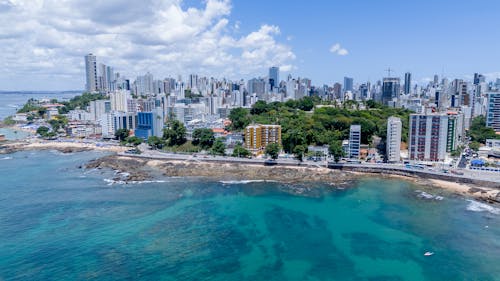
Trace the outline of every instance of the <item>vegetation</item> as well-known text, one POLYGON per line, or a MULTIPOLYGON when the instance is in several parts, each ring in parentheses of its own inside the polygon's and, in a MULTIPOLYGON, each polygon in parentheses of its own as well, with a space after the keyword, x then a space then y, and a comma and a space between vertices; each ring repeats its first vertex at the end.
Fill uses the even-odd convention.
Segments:
POLYGON ((394 116, 401 118, 403 127, 402 132, 402 141, 407 142, 410 110, 384 106, 373 101, 366 101, 366 109, 358 110, 359 106, 358 102, 347 102, 341 107, 334 105, 315 108, 311 113, 312 106, 321 104, 319 98, 307 97, 299 100, 290 100, 283 103, 279 102, 267 103, 263 101, 256 102, 250 110, 244 109, 233 109, 229 117, 233 123, 230 127, 235 130, 241 130, 249 123, 278 124, 282 126, 282 140, 283 150, 288 153, 292 153, 298 156, 308 145, 322 145, 329 144, 334 141, 341 141, 348 138, 351 124, 360 124, 362 129, 362 143, 370 144, 373 136, 380 136, 383 142, 386 137, 387 117, 394 116))
POLYGON ((124 141, 129 135, 129 130, 127 129, 118 129, 115 133, 115 138, 120 141, 124 141))
POLYGON ((45 137, 49 131, 50 129, 48 127, 44 126, 40 126, 36 131, 36 133, 43 137, 45 137))
POLYGON ((484 116, 478 116, 473 119, 470 128, 468 132, 468 134, 471 139, 471 141, 479 142, 484 144, 486 141, 486 139, 500 139, 500 135, 497 135, 493 129, 488 127, 486 127, 486 117, 484 116))
POLYGON ((245 129, 245 127, 249 125, 251 120, 250 121, 249 110, 244 108, 236 108, 231 110, 229 115, 228 117, 231 121, 230 130, 241 131, 245 129))
POLYGON ((140 145, 143 141, 143 139, 139 137, 135 136, 130 136, 125 139, 125 142, 128 144, 132 144, 130 145, 136 146, 140 145))
POLYGON ((35 111, 39 112, 37 111, 43 108, 39 105, 39 103, 36 99, 30 98, 24 105, 22 108, 17 111, 17 113, 26 113, 34 111, 35 111))
POLYGON ((163 148, 164 144, 165 144, 162 138, 160 138, 156 136, 150 136, 147 141, 147 144, 153 149, 159 149, 163 148))
POLYGON ((56 132, 60 129, 65 129, 68 123, 68 119, 65 116, 61 115, 56 115, 55 118, 48 121, 50 125, 51 125, 54 132, 56 132))
POLYGON ((198 128, 193 131, 192 137, 193 139, 192 141, 193 145, 199 145, 201 148, 206 150, 212 147, 215 141, 215 137, 213 132, 211 129, 207 128, 198 128))
POLYGON ((329 145, 329 154, 334 157, 334 161, 337 162, 343 157, 345 156, 344 154, 344 150, 343 150, 341 141, 332 141, 329 145))
POLYGON ((239 143, 234 147, 232 155, 234 157, 240 157, 245 158, 251 156, 251 155, 250 151, 246 149, 239 143))
POLYGON ((212 154, 215 155, 225 155, 225 150, 226 148, 224 143, 222 139, 221 138, 217 138, 219 139, 216 139, 212 146, 211 151, 212 154))
POLYGON ((7 126, 10 126, 16 124, 16 121, 14 121, 12 116, 10 116, 6 117, 3 121, 3 124, 7 126))
POLYGON ((478 151, 480 147, 481 144, 480 143, 476 141, 471 141, 473 142, 470 142, 468 146, 469 146, 469 148, 475 151, 478 151))
POLYGON ((167 126, 168 127, 164 129, 163 134, 163 138, 165 141, 167 146, 179 146, 185 143, 186 141, 186 130, 185 126, 179 121, 177 120, 170 120, 167 126))
POLYGON ((92 101, 109 99, 105 95, 97 93, 94 94, 90 93, 83 93, 82 95, 76 96, 69 100, 70 101, 61 102, 59 102, 65 106, 59 108, 59 113, 61 114, 65 114, 72 110, 79 108, 83 109, 87 107, 90 103, 92 101))
POLYGON ((163 149, 165 151, 173 152, 178 153, 195 153, 200 152, 201 149, 197 146, 193 145, 191 141, 187 141, 181 145, 168 146, 164 146, 163 149))
POLYGON ((265 150, 265 154, 272 158, 274 160, 278 158, 280 150, 281 150, 279 145, 275 143, 273 143, 268 145, 267 145, 265 150))

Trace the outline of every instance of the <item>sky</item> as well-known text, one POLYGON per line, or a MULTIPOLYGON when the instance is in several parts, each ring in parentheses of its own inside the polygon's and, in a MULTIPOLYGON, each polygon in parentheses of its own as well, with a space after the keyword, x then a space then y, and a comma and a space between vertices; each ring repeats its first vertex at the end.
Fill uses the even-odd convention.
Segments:
POLYGON ((126 77, 132 79, 149 71, 158 79, 196 74, 204 76, 237 80, 268 76, 268 67, 280 66, 280 79, 285 79, 288 74, 312 79, 314 86, 342 82, 344 76, 354 77, 354 84, 369 81, 374 82, 387 75, 386 69, 393 68, 392 76, 404 77, 404 72, 412 72, 413 83, 424 84, 436 74, 450 78, 471 79, 474 72, 483 73, 490 81, 500 76, 500 23, 498 19, 500 0, 459 1, 441 0, 400 1, 344 0, 275 1, 249 0, 145 0, 139 1, 117 0, 96 1, 78 0, 0 0, 0 90, 84 90, 85 82, 84 54, 94 53, 99 63, 109 65, 126 77))

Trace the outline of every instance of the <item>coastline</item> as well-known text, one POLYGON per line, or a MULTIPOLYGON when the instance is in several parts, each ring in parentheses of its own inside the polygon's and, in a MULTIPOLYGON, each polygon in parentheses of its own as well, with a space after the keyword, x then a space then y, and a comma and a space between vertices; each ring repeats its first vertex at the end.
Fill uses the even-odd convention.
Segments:
POLYGON ((125 182, 150 180, 157 176, 203 178, 221 181, 277 181, 290 184, 304 185, 309 182, 324 183, 340 188, 352 186, 354 182, 365 179, 376 178, 396 179, 406 181, 419 186, 445 190, 452 193, 489 203, 500 204, 500 189, 435 179, 430 179, 419 176, 410 176, 386 173, 378 174, 367 172, 336 170, 318 166, 265 166, 261 163, 244 163, 212 162, 189 159, 184 160, 162 159, 153 159, 128 155, 118 155, 131 148, 112 144, 101 145, 97 142, 80 142, 74 140, 49 141, 31 138, 21 141, 8 141, 0 144, 0 154, 7 154, 20 151, 35 150, 55 150, 66 153, 89 151, 105 151, 113 154, 99 158, 87 163, 86 168, 90 169, 95 168, 100 169, 107 168, 128 174, 125 182))

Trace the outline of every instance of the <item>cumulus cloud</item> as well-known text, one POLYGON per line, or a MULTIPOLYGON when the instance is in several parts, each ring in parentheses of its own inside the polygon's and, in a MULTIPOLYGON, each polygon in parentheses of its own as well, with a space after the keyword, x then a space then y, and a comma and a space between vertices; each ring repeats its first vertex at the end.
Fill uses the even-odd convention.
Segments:
POLYGON ((339 43, 336 43, 330 47, 330 52, 334 54, 341 55, 339 56, 344 56, 348 54, 348 50, 344 48, 343 49, 339 43))
POLYGON ((276 65, 291 69, 295 56, 291 47, 277 40, 280 30, 278 26, 265 24, 256 30, 243 35, 239 31, 240 22, 230 23, 231 4, 230 0, 206 0, 201 8, 189 7, 185 8, 181 0, 148 0, 132 2, 125 0, 92 1, 76 0, 66 1, 50 0, 0 0, 0 51, 3 55, 0 65, 1 73, 8 73, 8 79, 1 81, 4 86, 22 79, 28 79, 37 75, 42 79, 56 79, 63 76, 75 86, 71 88, 84 88, 84 55, 91 52, 98 56, 98 61, 112 66, 121 73, 131 78, 149 71, 159 78, 181 74, 195 73, 217 77, 239 78, 255 75, 263 75, 269 66, 276 65))

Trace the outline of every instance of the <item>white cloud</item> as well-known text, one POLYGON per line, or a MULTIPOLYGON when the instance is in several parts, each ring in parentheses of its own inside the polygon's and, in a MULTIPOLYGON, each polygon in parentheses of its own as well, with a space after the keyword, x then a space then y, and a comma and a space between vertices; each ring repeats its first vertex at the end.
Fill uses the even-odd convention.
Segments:
POLYGON ((150 71, 158 78, 180 74, 196 73, 216 77, 240 78, 252 75, 264 75, 270 65, 277 65, 292 69, 295 56, 290 46, 280 42, 276 38, 280 33, 279 27, 272 25, 262 25, 259 29, 247 34, 240 34, 239 28, 241 22, 230 23, 231 4, 229 0, 206 0, 203 8, 183 8, 182 0, 149 0, 134 2, 123 0, 91 1, 77 0, 68 1, 47 0, 19 0, 15 1, 0 1, 0 51, 2 55, 0 62, 0 72, 9 74, 7 78, 0 78, 1 89, 13 88, 26 79, 33 79, 39 81, 70 75, 70 79, 60 80, 63 88, 84 88, 84 69, 83 56, 91 52, 97 55, 98 61, 113 66, 118 71, 133 79, 137 75, 150 71))
POLYGON ((342 56, 348 55, 348 53, 349 53, 347 49, 340 47, 342 46, 338 43, 337 43, 333 45, 332 45, 329 51, 334 54, 336 54, 342 56))

